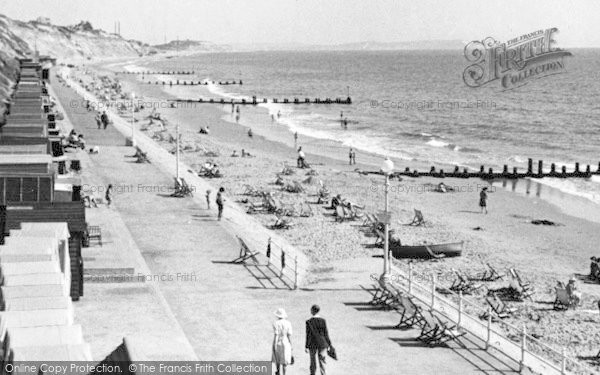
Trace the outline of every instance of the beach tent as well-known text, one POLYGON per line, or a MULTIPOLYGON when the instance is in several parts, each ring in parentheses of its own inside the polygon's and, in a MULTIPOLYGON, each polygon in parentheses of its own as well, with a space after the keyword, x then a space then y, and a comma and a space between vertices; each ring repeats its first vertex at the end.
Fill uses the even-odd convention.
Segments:
MULTIPOLYGON (((11 358, 14 362, 31 361, 42 361, 46 362, 53 361, 91 361, 92 358, 89 344, 79 344, 76 345, 37 346, 19 347, 12 349, 11 358)), ((40 371, 39 374, 44 373, 40 371)))
POLYGON ((42 297, 16 298, 11 298, 4 301, 4 311, 23 311, 36 310, 59 309, 73 309, 72 301, 69 296, 53 296, 47 297, 42 297))
POLYGON ((32 327, 16 327, 7 329, 10 340, 10 345, 11 349, 27 346, 40 346, 69 345, 84 344, 81 325, 76 325, 54 326, 32 327))

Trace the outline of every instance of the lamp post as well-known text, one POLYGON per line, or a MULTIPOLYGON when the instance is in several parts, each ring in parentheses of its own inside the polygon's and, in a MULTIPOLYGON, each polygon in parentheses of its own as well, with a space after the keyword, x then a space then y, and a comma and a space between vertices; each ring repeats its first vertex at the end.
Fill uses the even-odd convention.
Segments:
POLYGON ((131 111, 132 109, 131 135, 131 142, 132 146, 135 146, 134 137, 134 120, 135 122, 134 113, 134 106, 135 94, 133 91, 131 94, 132 100, 131 111))
POLYGON ((176 177, 179 181, 179 155, 180 149, 179 151, 180 145, 179 125, 177 122, 176 127, 176 177))
POLYGON ((385 211, 384 234, 384 261, 383 272, 380 278, 383 282, 388 281, 391 267, 390 265, 389 252, 389 225, 390 221, 389 212, 389 201, 388 197, 389 185, 389 179, 394 169, 394 163, 387 157, 382 164, 381 169, 385 176, 385 187, 384 191, 385 199, 384 213, 385 211))

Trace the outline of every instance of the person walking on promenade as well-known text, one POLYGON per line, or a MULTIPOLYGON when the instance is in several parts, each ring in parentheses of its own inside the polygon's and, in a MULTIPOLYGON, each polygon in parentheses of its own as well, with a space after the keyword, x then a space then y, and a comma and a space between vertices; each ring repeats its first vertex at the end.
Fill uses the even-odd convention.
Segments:
POLYGON ((275 313, 275 315, 278 319, 273 323, 273 328, 274 334, 272 348, 272 362, 275 363, 276 369, 275 375, 285 375, 287 366, 293 364, 292 349, 291 339, 292 335, 292 325, 287 318, 287 314, 283 308, 279 308, 275 313))
POLYGON ((220 187, 218 192, 216 196, 216 202, 218 209, 218 221, 220 221, 222 217, 224 203, 225 199, 223 195, 225 191, 224 187, 220 187))
POLYGON ((206 194, 205 194, 207 205, 207 209, 210 210, 210 197, 211 191, 209 188, 207 191, 206 189, 206 194))
POLYGON ((101 119, 101 115, 99 114, 100 113, 96 114, 95 118, 98 130, 99 128, 99 131, 102 127, 103 123, 101 119))
POLYGON ((105 199, 107 203, 107 207, 110 207, 112 200, 112 191, 113 185, 111 184, 109 184, 105 193, 105 199))
POLYGON ((483 187, 480 193, 480 198, 479 205, 481 209, 481 213, 485 213, 486 214, 488 213, 487 208, 487 187, 483 187))
POLYGON ((107 116, 106 111, 103 111, 102 116, 101 114, 101 119, 103 126, 104 129, 106 129, 109 123, 108 114, 107 116))
POLYGON ((317 305, 313 305, 311 308, 312 317, 306 321, 306 339, 305 350, 310 356, 310 374, 315 375, 317 364, 317 357, 321 375, 326 375, 326 362, 327 350, 332 346, 329 336, 325 319, 321 318, 318 314, 321 308, 317 305))

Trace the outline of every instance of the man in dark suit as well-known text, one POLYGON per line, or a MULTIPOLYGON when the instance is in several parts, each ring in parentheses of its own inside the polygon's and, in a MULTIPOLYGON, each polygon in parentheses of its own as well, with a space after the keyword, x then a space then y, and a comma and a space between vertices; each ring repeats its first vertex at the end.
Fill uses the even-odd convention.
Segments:
POLYGON ((320 308, 318 305, 313 305, 311 308, 312 317, 306 321, 306 341, 305 350, 310 356, 310 374, 315 375, 317 359, 318 358, 320 373, 322 375, 326 374, 325 364, 327 353, 327 349, 331 346, 331 342, 329 336, 325 320, 318 315, 320 308))

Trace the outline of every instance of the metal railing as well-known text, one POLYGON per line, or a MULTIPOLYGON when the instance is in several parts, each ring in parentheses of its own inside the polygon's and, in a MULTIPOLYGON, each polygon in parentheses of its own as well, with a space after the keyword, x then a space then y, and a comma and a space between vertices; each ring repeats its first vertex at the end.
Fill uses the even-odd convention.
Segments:
POLYGON ((292 289, 296 290, 299 285, 301 276, 307 269, 307 265, 302 263, 299 259, 298 255, 290 252, 286 252, 282 246, 278 244, 270 238, 269 239, 266 244, 251 238, 246 238, 242 239, 247 243, 251 251, 258 251, 267 258, 267 262, 266 266, 276 274, 283 280, 286 279, 293 285, 292 289))
POLYGON ((407 265, 395 263, 392 267, 393 274, 392 281, 403 290, 417 299, 432 310, 439 312, 459 327, 484 342, 485 349, 495 348, 519 364, 520 371, 527 367, 535 372, 543 374, 591 374, 598 375, 600 372, 576 359, 566 356, 566 347, 559 351, 527 333, 525 325, 521 328, 500 320, 492 322, 492 310, 484 308, 477 302, 464 297, 461 292, 457 293, 437 284, 434 273, 429 278, 429 286, 415 281, 412 263, 407 265), (484 314, 488 318, 484 320, 480 319, 484 314), (443 290, 445 295, 440 295, 439 290, 443 290))

